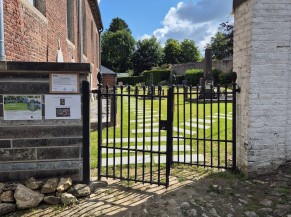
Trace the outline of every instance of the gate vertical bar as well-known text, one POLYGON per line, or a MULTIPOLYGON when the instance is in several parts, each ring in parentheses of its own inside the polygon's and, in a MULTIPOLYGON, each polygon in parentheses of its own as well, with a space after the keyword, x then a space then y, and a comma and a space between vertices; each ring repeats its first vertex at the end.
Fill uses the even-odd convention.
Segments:
POLYGON ((91 183, 90 182, 90 93, 89 82, 87 81, 83 81, 82 83, 83 107, 83 182, 87 184, 91 183))
POLYGON ((236 85, 235 81, 233 81, 232 88, 233 99, 232 104, 232 120, 233 118, 232 125, 232 140, 233 144, 232 149, 233 149, 232 154, 232 164, 233 162, 232 169, 235 170, 236 168, 236 90, 236 85))
POLYGON ((167 104, 167 151, 166 170, 166 187, 170 186, 169 185, 169 182, 170 168, 173 163, 173 105, 174 98, 173 87, 172 85, 170 88, 169 86, 167 99, 168 97, 167 104))
MULTIPOLYGON (((102 164, 101 166, 102 158, 102 76, 100 72, 98 74, 98 82, 99 80, 98 89, 98 109, 98 145, 98 180, 101 180, 101 176, 102 164)), ((107 164, 106 166, 108 166, 107 164)))

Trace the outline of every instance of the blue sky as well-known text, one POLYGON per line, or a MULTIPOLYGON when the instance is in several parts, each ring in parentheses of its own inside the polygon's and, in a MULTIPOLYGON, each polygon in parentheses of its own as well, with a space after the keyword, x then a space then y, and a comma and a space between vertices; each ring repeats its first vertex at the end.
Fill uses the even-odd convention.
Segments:
POLYGON ((118 17, 124 20, 129 26, 135 39, 137 40, 154 35, 163 45, 168 38, 174 38, 180 41, 186 38, 194 40, 202 52, 205 45, 209 42, 211 37, 215 34, 220 23, 232 18, 231 14, 232 8, 232 0, 159 0, 99 0, 100 9, 105 30, 108 28, 112 18, 118 17))

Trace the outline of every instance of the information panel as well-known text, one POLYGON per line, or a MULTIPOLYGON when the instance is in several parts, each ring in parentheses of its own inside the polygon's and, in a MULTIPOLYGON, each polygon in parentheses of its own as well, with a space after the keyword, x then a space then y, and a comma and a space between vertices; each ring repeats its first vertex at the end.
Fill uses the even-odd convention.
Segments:
POLYGON ((57 74, 51 73, 50 76, 50 93, 79 93, 79 74, 57 74))
POLYGON ((3 98, 3 110, 4 120, 41 120, 42 118, 42 103, 41 96, 39 95, 4 95, 3 98))
POLYGON ((81 96, 79 95, 45 95, 45 119, 81 119, 81 96))

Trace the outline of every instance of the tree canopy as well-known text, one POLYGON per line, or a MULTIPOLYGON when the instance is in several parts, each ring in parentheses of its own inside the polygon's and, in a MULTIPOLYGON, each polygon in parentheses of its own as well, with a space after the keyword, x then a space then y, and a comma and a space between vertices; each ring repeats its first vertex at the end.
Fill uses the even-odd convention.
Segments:
POLYGON ((139 40, 136 44, 134 53, 133 53, 131 61, 134 72, 134 75, 137 75, 146 70, 148 70, 152 69, 152 67, 158 66, 162 61, 163 54, 162 49, 160 45, 155 37, 151 37, 150 39, 139 40))
POLYGON ((200 53, 198 49, 198 48, 193 40, 188 39, 184 39, 181 43, 181 57, 180 61, 181 63, 196 62, 200 60, 200 53))
POLYGON ((125 30, 131 33, 131 31, 128 26, 128 25, 123 19, 116 17, 117 18, 113 18, 110 24, 108 31, 111 32, 116 32, 121 30, 125 30))
POLYGON ((101 57, 102 65, 111 69, 118 72, 126 72, 130 67, 130 60, 129 58, 132 54, 134 48, 135 42, 134 38, 132 37, 131 33, 126 30, 119 30, 115 32, 113 32, 107 31, 102 34, 101 43, 101 57))
POLYGON ((207 46, 211 46, 211 47, 213 51, 213 57, 216 59, 220 60, 228 57, 232 57, 233 55, 233 24, 228 22, 227 22, 220 24, 220 26, 219 30, 215 35, 215 36, 211 38, 211 41, 209 45, 207 46))
POLYGON ((164 49, 164 63, 169 64, 175 64, 180 63, 181 55, 182 52, 181 47, 178 41, 174 39, 168 39, 166 42, 164 49))

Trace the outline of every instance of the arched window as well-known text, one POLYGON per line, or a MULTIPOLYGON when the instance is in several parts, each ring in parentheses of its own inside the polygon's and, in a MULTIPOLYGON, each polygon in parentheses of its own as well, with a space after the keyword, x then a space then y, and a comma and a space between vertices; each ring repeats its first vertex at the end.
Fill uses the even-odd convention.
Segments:
POLYGON ((75 38, 74 23, 74 8, 75 0, 67 0, 67 38, 73 43, 75 42, 75 38))
POLYGON ((86 57, 87 55, 87 34, 86 30, 87 26, 86 18, 87 18, 86 14, 86 10, 85 1, 83 0, 82 3, 82 27, 83 43, 83 53, 86 57))
POLYGON ((95 57, 94 52, 95 45, 94 42, 94 33, 93 29, 94 31, 93 26, 93 21, 91 21, 91 46, 90 44, 91 48, 91 62, 94 63, 94 55, 95 57))

